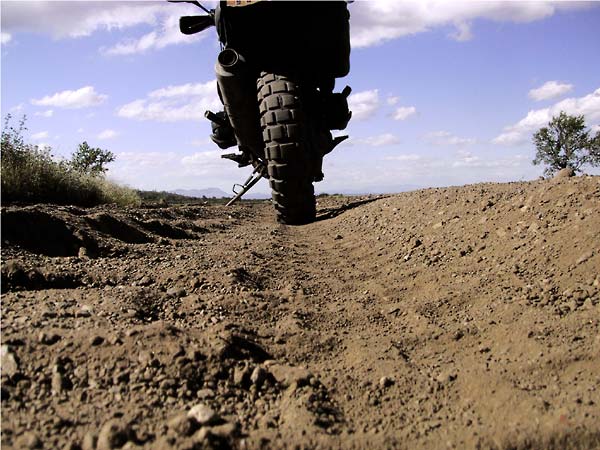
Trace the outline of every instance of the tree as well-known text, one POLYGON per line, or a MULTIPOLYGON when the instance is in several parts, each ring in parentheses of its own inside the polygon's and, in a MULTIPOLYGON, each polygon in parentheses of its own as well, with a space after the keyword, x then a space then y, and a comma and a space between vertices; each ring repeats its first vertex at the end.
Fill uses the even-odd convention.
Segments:
POLYGON ((586 129, 584 115, 572 116, 561 111, 559 115, 553 117, 546 127, 542 128, 534 134, 533 139, 536 149, 536 154, 533 164, 537 165, 543 163, 547 165, 544 174, 549 176, 564 168, 570 168, 577 172, 581 172, 581 167, 585 165, 596 166, 600 165, 600 132, 596 132, 595 136, 591 138, 591 131, 586 129))
POLYGON ((91 148, 85 140, 83 143, 79 144, 77 151, 73 154, 69 165, 75 170, 84 173, 95 176, 102 176, 107 170, 105 165, 115 160, 115 156, 112 152, 98 148, 91 148))

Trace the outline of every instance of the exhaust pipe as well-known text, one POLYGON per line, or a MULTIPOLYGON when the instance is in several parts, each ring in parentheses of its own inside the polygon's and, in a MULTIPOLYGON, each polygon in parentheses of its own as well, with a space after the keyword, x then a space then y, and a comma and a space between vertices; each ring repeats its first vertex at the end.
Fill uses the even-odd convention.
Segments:
POLYGON ((233 49, 227 48, 218 55, 215 71, 219 89, 224 106, 234 131, 237 143, 242 151, 246 150, 257 156, 263 157, 264 147, 262 139, 256 89, 256 79, 250 72, 243 57, 233 49))

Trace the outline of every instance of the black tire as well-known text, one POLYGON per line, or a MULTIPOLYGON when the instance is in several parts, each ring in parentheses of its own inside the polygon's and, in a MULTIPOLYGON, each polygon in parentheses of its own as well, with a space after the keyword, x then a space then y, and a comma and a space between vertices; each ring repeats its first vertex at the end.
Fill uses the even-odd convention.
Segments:
POLYGON ((299 96, 300 92, 296 83, 288 77, 263 72, 258 80, 258 97, 262 131, 273 202, 277 213, 279 223, 299 225, 315 221, 316 208, 313 184, 313 167, 308 139, 308 124, 303 112, 299 96))

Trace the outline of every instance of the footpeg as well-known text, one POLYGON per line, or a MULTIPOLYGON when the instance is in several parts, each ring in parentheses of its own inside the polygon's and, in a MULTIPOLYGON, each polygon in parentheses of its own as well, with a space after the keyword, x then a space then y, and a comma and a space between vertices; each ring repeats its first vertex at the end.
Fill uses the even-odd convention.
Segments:
POLYGON ((230 153, 232 154, 227 154, 221 155, 221 158, 231 160, 237 163, 238 163, 238 167, 245 167, 249 165, 250 165, 250 160, 248 156, 244 153, 230 153))

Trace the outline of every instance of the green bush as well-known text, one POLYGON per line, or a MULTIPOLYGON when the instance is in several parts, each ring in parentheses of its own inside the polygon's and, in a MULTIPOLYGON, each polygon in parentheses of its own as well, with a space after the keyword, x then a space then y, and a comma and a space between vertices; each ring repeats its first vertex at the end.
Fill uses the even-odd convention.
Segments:
POLYGON ((115 203, 123 206, 140 204, 140 199, 134 190, 111 183, 96 173, 92 174, 77 170, 67 161, 56 160, 51 153, 51 147, 42 147, 26 143, 23 137, 26 118, 22 118, 16 128, 9 125, 12 116, 8 115, 5 120, 1 138, 1 174, 2 202, 9 202, 71 204, 82 206, 92 206, 104 203, 115 203))

